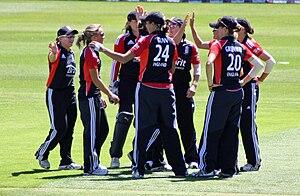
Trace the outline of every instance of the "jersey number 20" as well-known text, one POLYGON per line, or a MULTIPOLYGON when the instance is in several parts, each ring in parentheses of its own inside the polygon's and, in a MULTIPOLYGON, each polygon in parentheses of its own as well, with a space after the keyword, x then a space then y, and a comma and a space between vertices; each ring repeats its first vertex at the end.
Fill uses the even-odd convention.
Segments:
POLYGON ((242 60, 240 55, 234 55, 231 53, 227 55, 229 56, 231 61, 228 67, 227 66, 227 71, 240 71, 241 67, 242 60))

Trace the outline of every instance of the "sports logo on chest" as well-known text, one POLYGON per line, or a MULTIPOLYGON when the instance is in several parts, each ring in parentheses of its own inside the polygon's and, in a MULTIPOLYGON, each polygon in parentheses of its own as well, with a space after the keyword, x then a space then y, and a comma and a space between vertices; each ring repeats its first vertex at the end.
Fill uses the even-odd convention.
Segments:
POLYGON ((131 45, 131 46, 135 44, 135 43, 133 40, 129 40, 127 43, 127 45, 131 45))
POLYGON ((76 72, 76 68, 74 60, 74 56, 71 54, 69 54, 67 58, 67 64, 66 69, 67 67, 67 72, 66 76, 69 77, 74 77, 74 76, 76 72))
POLYGON ((76 67, 73 65, 71 64, 66 66, 67 70, 67 76, 69 74, 70 75, 74 75, 76 72, 76 67))
POLYGON ((74 56, 71 54, 70 53, 67 57, 67 65, 73 64, 75 60, 74 61, 74 56))
POLYGON ((187 46, 185 46, 184 53, 184 55, 188 55, 189 53, 189 47, 187 46))
POLYGON ((178 59, 176 62, 176 69, 180 70, 184 70, 186 66, 186 60, 179 58, 178 59))

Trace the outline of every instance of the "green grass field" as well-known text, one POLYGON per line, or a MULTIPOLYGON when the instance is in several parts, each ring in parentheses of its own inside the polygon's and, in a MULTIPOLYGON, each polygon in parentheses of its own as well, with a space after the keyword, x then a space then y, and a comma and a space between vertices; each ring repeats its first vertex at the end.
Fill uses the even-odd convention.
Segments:
MULTIPOLYGON (((106 36, 105 45, 112 49, 116 37, 121 33, 125 23, 127 13, 133 9, 138 3, 128 3, 84 1, 0 1, 0 44, 1 48, 0 57, 0 195, 186 195, 300 195, 300 78, 299 74, 300 50, 300 18, 299 5, 276 4, 210 4, 140 3, 148 11, 161 11, 168 18, 173 16, 184 17, 186 13, 196 11, 196 24, 198 32, 204 40, 210 40, 212 36, 208 23, 224 15, 229 15, 248 18, 255 29, 254 38, 279 62, 290 62, 286 64, 278 63, 269 78, 261 85, 260 98, 258 105, 257 120, 259 128, 260 147, 263 161, 261 171, 253 173, 244 173, 233 178, 224 180, 200 180, 189 177, 185 179, 173 177, 173 173, 159 173, 147 174, 143 180, 132 180, 130 172, 130 163, 125 155, 121 160, 122 168, 117 170, 109 170, 110 174, 104 177, 83 177, 81 171, 56 171, 60 160, 58 147, 52 151, 49 160, 51 164, 51 170, 41 170, 33 154, 44 140, 49 130, 49 121, 45 101, 45 84, 48 76, 47 55, 49 42, 55 40, 57 28, 67 25, 82 31, 88 24, 99 23, 103 26, 106 36)), ((202 65, 202 76, 195 99, 196 103, 195 123, 199 140, 202 131, 205 108, 208 95, 204 69, 202 65)), ((110 159, 108 150, 112 136, 117 106, 109 105, 107 110, 110 126, 110 133, 102 149, 101 160, 103 165, 109 166, 110 159)), ((74 161, 83 163, 82 131, 83 129, 78 115, 75 131, 72 153, 74 161)), ((108 84, 112 60, 102 55, 103 66, 101 73, 104 81, 108 84)), ((131 150, 131 143, 134 133, 132 126, 124 150, 124 155, 131 150)), ((239 155, 239 165, 245 164, 245 157, 241 144, 239 155)), ((199 50, 202 63, 204 65, 207 58, 207 51, 199 50)), ((78 63, 80 52, 74 45, 73 49, 78 63)), ((185 31, 191 40, 190 28, 185 31)), ((75 82, 78 88, 78 77, 75 82)))

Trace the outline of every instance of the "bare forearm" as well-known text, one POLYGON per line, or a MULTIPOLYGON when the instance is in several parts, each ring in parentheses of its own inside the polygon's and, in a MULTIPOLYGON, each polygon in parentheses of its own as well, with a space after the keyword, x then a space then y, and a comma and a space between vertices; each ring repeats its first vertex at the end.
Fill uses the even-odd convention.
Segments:
POLYGON ((124 54, 118 53, 104 47, 103 46, 101 52, 102 52, 111 58, 121 63, 125 63, 127 62, 125 58, 124 59, 124 54))
POLYGON ((93 82, 97 88, 108 96, 112 95, 111 94, 111 92, 100 78, 99 79, 93 80, 93 82))
POLYGON ((201 44, 202 46, 202 41, 200 37, 198 35, 194 27, 191 27, 192 36, 195 43, 198 48, 200 48, 201 44))
POLYGON ((175 35, 173 39, 176 45, 177 45, 181 42, 185 29, 186 24, 183 24, 180 28, 179 30, 175 35))
POLYGON ((191 28, 193 39, 197 47, 203 49, 209 49, 209 42, 204 42, 199 36, 194 28, 195 27, 191 27, 191 28))
POLYGON ((213 85, 212 74, 212 63, 208 61, 206 63, 206 74, 208 85, 209 87, 213 85))
POLYGON ((99 75, 98 76, 98 71, 95 69, 91 69, 89 70, 92 81, 95 86, 101 91, 106 94, 106 95, 111 96, 112 92, 109 90, 101 79, 99 75))
POLYGON ((242 86, 243 86, 249 82, 251 79, 252 81, 252 77, 250 75, 246 75, 248 76, 244 77, 242 81, 240 82, 242 86))
POLYGON ((260 77, 259 76, 259 81, 262 82, 266 79, 269 74, 270 73, 266 73, 264 71, 260 77))
POLYGON ((200 77, 200 75, 194 75, 194 79, 193 80, 192 85, 196 87, 194 88, 197 88, 200 77))

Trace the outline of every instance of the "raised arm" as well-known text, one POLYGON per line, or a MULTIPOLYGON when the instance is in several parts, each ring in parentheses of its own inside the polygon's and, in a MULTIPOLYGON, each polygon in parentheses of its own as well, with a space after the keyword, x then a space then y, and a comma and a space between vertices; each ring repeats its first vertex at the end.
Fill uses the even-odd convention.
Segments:
POLYGON ((185 28, 187 24, 189 16, 189 14, 187 14, 184 20, 182 25, 181 26, 179 30, 175 35, 173 38, 174 41, 177 46, 181 41, 183 36, 183 35, 185 31, 185 28))
POLYGON ((190 25, 193 39, 197 47, 203 49, 209 49, 209 42, 206 42, 202 41, 202 40, 197 33, 195 29, 194 23, 195 21, 195 14, 193 11, 192 17, 190 19, 190 25))
POLYGON ((56 55, 58 48, 57 49, 57 44, 55 43, 50 42, 49 45, 50 52, 49 53, 49 61, 52 63, 56 61, 57 59, 57 55, 56 55))

